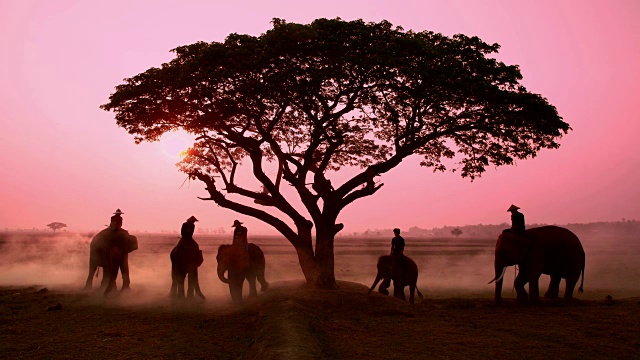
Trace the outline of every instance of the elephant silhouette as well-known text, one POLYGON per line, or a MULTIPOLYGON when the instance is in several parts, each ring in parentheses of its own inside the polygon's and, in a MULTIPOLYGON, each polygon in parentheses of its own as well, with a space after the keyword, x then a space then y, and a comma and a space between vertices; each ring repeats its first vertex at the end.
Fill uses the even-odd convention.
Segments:
POLYGON ((172 267, 172 284, 170 292, 170 296, 174 298, 185 298, 185 293, 184 282, 188 275, 187 298, 193 298, 195 292, 203 301, 205 298, 200 289, 198 278, 198 268, 203 262, 203 255, 197 244, 193 239, 181 238, 176 246, 172 249, 170 256, 172 267))
POLYGON ((370 294, 374 289, 380 280, 383 280, 378 291, 386 296, 389 293, 387 289, 391 281, 393 281, 394 291, 394 297, 401 299, 406 302, 406 297, 403 289, 408 285, 410 290, 409 303, 414 304, 414 290, 422 300, 423 296, 417 287, 418 268, 415 262, 409 257, 402 255, 385 255, 379 257, 377 265, 377 275, 369 291, 370 294))
POLYGON ((508 266, 519 265, 519 272, 515 280, 514 285, 519 302, 539 302, 539 287, 538 282, 541 275, 546 274, 551 276, 549 288, 545 294, 545 298, 557 298, 559 294, 559 286, 562 279, 566 280, 564 299, 565 303, 571 303, 575 286, 582 273, 582 282, 578 290, 583 293, 585 261, 585 252, 578 237, 568 229, 556 226, 545 226, 528 229, 521 235, 506 231, 498 237, 495 249, 495 259, 494 263, 495 277, 490 283, 495 282, 495 292, 494 299, 497 304, 502 303, 502 289, 503 277, 508 266), (525 286, 529 282, 529 295, 525 290, 525 286))
POLYGON ((227 245, 220 245, 216 258, 218 263, 217 268, 217 273, 220 280, 229 285, 230 292, 233 302, 237 304, 243 303, 242 296, 242 290, 245 278, 249 284, 249 297, 257 297, 256 283, 256 279, 261 283, 261 291, 267 291, 269 284, 265 279, 265 269, 266 263, 263 251, 255 244, 249 243, 246 251, 241 244, 227 245), (228 277, 225 277, 225 272, 228 272, 228 277))
POLYGON ((94 276, 99 266, 104 268, 101 284, 101 288, 105 288, 104 293, 105 296, 115 288, 118 271, 122 272, 123 283, 122 290, 126 290, 130 288, 130 280, 128 258, 129 253, 138 249, 138 245, 137 238, 123 229, 115 229, 109 226, 94 236, 90 244, 89 273, 85 285, 85 289, 91 289, 94 276))

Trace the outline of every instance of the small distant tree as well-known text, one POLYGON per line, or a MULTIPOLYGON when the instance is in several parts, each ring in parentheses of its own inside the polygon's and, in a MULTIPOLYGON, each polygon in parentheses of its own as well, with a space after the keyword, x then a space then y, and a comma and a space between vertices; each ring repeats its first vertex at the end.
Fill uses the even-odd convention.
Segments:
POLYGON ((452 234, 456 237, 458 237, 463 233, 461 229, 457 228, 456 228, 452 230, 451 229, 451 234, 452 234))
POLYGON ((378 23, 321 19, 306 25, 274 19, 272 29, 259 36, 232 34, 223 42, 201 42, 175 48, 176 59, 124 80, 101 108, 115 113, 117 124, 133 135, 136 142, 159 140, 164 133, 181 129, 196 136, 195 142, 179 166, 190 178, 202 181, 208 194, 202 199, 269 224, 286 237, 296 250, 302 271, 307 281, 322 287, 334 287, 334 236, 345 227, 337 220, 343 209, 359 199, 374 195, 384 185, 377 179, 413 155, 422 157, 421 165, 436 171, 459 171, 463 177, 473 178, 481 175, 487 166, 511 165, 515 160, 534 157, 541 149, 558 147, 558 139, 571 128, 544 97, 527 91, 519 82, 522 77, 518 66, 503 64, 490 56, 499 50, 499 44, 487 44, 480 39, 459 34, 451 37, 429 31, 406 31, 385 21, 378 23), (336 184, 335 174, 345 166, 361 169, 351 178, 336 184), (246 166, 252 176, 236 175, 240 166, 246 166), (281 191, 281 183, 288 185, 292 191, 281 191), (277 169, 277 176, 270 175, 270 168, 277 169))
POLYGON ((61 229, 67 227, 67 225, 63 223, 59 222, 53 222, 49 224, 46 226, 55 231, 56 231, 61 229))

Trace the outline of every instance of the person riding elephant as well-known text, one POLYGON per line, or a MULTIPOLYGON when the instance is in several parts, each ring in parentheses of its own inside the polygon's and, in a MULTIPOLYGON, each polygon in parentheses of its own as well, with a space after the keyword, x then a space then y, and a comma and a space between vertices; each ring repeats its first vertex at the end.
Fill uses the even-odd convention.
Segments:
POLYGON ((242 226, 243 223, 238 220, 234 220, 232 227, 234 227, 234 230, 232 244, 237 245, 241 245, 245 253, 248 249, 248 231, 246 227, 242 226))
MULTIPOLYGON (((396 261, 398 271, 402 271, 404 264, 404 258, 403 254, 405 246, 405 242, 404 238, 400 234, 401 230, 398 228, 394 228, 393 231, 394 236, 391 241, 391 246, 390 255, 397 257, 399 261, 396 261)), ((387 289, 391 286, 391 278, 384 278, 379 288, 379 292, 384 293, 385 295, 389 295, 387 289)))
POLYGON ((525 219, 523 214, 518 211, 520 208, 512 204, 508 209, 507 212, 511 212, 511 220, 513 226, 508 230, 516 234, 525 234, 525 219))
POLYGON ((193 238, 193 234, 195 230, 195 222, 198 221, 193 215, 182 225, 181 232, 181 237, 177 244, 171 251, 170 256, 172 267, 172 284, 170 292, 170 296, 176 298, 185 298, 184 282, 188 275, 188 281, 187 298, 193 298, 195 292, 198 296, 204 300, 205 298, 200 289, 198 278, 198 268, 203 262, 203 255, 197 243, 193 238))
POLYGON ((399 298, 406 302, 404 288, 408 285, 410 291, 409 302, 414 305, 414 289, 421 300, 424 297, 417 287, 418 268, 415 262, 409 257, 402 255, 385 255, 379 257, 377 265, 377 275, 372 285, 369 290, 369 294, 373 291, 380 280, 383 280, 378 291, 384 295, 388 295, 388 284, 385 288, 384 285, 393 281, 394 291, 394 297, 399 298))
POLYGON ((128 261, 128 253, 138 249, 138 245, 137 238, 122 228, 122 211, 118 208, 111 218, 109 227, 101 231, 94 236, 90 244, 89 273, 85 285, 85 289, 92 289, 93 276, 96 275, 97 267, 104 267, 103 276, 100 287, 105 288, 104 294, 107 295, 115 286, 118 271, 122 272, 123 281, 122 290, 126 290, 130 288, 130 281, 128 261))
POLYGON ((514 282, 517 297, 519 302, 529 301, 534 302, 539 302, 539 289, 538 282, 541 274, 550 275, 551 279, 545 298, 558 298, 560 281, 564 278, 566 282, 564 297, 566 303, 571 303, 575 286, 582 273, 582 282, 579 288, 579 292, 583 293, 585 261, 585 252, 578 237, 568 229, 556 226, 544 226, 525 230, 524 236, 519 236, 511 232, 503 232, 497 239, 494 264, 495 276, 491 283, 495 282, 495 301, 498 305, 503 301, 501 296, 503 277, 508 266, 519 265, 519 272, 514 282), (529 295, 525 290, 525 286, 529 282, 529 295))
POLYGON ((263 251, 255 244, 249 242, 246 252, 241 244, 227 245, 220 245, 216 258, 218 263, 217 268, 217 273, 220 280, 229 285, 231 297, 234 303, 239 304, 243 303, 242 296, 242 290, 245 278, 249 283, 249 297, 257 297, 256 282, 256 278, 260 282, 262 293, 268 289, 269 284, 265 279, 265 259, 263 251), (225 272, 228 272, 228 277, 225 277, 225 272))

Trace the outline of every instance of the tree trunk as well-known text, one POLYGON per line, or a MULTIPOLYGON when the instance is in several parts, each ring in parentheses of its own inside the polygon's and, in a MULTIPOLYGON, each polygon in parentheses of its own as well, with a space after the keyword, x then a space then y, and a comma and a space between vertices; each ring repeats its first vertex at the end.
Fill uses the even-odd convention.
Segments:
POLYGON ((298 242, 294 245, 303 274, 307 283, 322 288, 335 288, 334 257, 334 253, 333 246, 334 236, 328 236, 325 234, 319 235, 316 239, 316 247, 315 256, 311 241, 298 242))
POLYGON ((296 250, 298 257, 299 263, 301 267, 303 274, 307 283, 313 283, 314 281, 316 270, 316 266, 313 253, 313 249, 310 243, 308 244, 310 245, 298 246, 293 245, 296 250))
POLYGON ((316 239, 316 254, 315 258, 316 268, 316 277, 314 280, 315 285, 321 288, 335 288, 336 282, 334 268, 334 234, 326 232, 318 232, 316 239))

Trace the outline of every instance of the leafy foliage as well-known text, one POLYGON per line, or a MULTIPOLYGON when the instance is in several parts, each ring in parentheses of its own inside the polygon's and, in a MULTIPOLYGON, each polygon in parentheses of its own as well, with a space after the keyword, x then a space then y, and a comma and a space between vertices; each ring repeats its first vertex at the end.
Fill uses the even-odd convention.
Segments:
POLYGON ((378 23, 321 18, 305 26, 274 19, 273 28, 260 36, 230 34, 224 42, 201 42, 175 48, 176 59, 124 80, 101 108, 115 112, 117 123, 135 137, 136 142, 158 140, 163 133, 179 129, 197 135, 197 140, 179 166, 182 171, 205 182, 211 199, 220 205, 260 219, 274 226, 296 245, 297 238, 315 224, 318 237, 332 236, 340 229, 333 227, 339 212, 354 200, 374 194, 381 186, 374 178, 392 169, 407 157, 416 154, 423 158, 422 165, 438 171, 452 170, 472 179, 482 174, 487 166, 511 165, 515 160, 533 157, 543 148, 558 148, 557 140, 570 129, 546 99, 525 89, 519 82, 522 78, 518 66, 506 65, 490 56, 499 50, 499 44, 488 44, 475 37, 460 35, 449 37, 429 31, 406 31, 385 21, 378 23), (253 199, 256 204, 275 207, 296 223, 295 231, 269 212, 228 199, 224 192, 253 199), (250 160, 253 174, 263 187, 263 192, 243 187, 235 179, 236 169, 244 160, 250 160), (297 211, 279 190, 281 178, 294 187, 309 216, 297 211), (330 174, 346 166, 362 168, 361 172, 336 188, 331 182, 330 174), (279 170, 275 180, 266 174, 265 164, 274 161, 279 170), (224 184, 224 190, 216 188, 215 174, 224 184))

